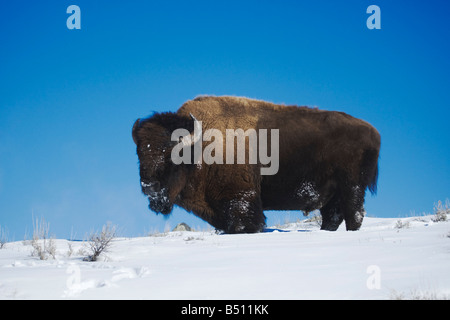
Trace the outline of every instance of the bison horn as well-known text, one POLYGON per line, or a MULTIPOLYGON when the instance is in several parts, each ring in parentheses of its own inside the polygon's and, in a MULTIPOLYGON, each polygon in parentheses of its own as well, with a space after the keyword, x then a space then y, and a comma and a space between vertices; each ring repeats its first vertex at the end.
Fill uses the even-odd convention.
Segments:
POLYGON ((196 119, 191 113, 190 115, 191 117, 194 121, 194 131, 192 135, 188 136, 186 136, 179 140, 183 141, 184 145, 189 146, 193 145, 197 142, 201 140, 202 134, 202 127, 201 122, 196 119), (184 139, 187 138, 189 139, 184 139))
POLYGON ((200 140, 202 136, 202 126, 200 121, 199 121, 190 113, 191 118, 194 120, 194 134, 193 141, 192 143, 194 144, 200 140))

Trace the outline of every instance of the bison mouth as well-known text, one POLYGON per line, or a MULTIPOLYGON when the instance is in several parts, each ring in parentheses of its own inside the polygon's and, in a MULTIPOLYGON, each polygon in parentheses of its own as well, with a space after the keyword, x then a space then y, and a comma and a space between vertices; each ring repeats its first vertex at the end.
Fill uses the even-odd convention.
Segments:
POLYGON ((149 202, 149 209, 157 213, 160 213, 164 215, 170 214, 172 210, 173 206, 173 205, 170 201, 167 190, 165 187, 158 192, 149 192, 147 195, 149 202))

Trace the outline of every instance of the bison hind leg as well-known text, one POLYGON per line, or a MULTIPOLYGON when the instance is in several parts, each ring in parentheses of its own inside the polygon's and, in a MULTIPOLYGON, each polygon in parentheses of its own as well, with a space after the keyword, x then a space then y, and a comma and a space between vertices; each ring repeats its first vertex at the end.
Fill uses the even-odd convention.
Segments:
POLYGON ((343 220, 345 222, 347 231, 358 231, 362 224, 365 212, 364 205, 365 189, 357 185, 349 188, 344 188, 335 194, 329 202, 321 209, 322 221, 321 230, 336 231, 343 220))
POLYGON ((344 217, 346 225, 346 229, 350 231, 354 231, 359 230, 362 224, 365 212, 364 208, 365 188, 355 185, 351 189, 347 194, 345 202, 344 211, 344 217))

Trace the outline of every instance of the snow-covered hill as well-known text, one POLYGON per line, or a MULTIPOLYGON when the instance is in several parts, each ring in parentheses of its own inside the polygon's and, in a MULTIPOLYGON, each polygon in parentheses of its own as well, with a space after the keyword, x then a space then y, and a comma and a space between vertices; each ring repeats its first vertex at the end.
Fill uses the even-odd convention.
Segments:
POLYGON ((343 225, 337 232, 320 231, 316 225, 304 223, 289 224, 280 229, 268 228, 265 233, 234 235, 216 234, 212 232, 170 232, 162 235, 136 238, 119 238, 114 240, 110 251, 97 262, 85 262, 79 252, 84 243, 55 240, 57 248, 56 258, 43 261, 31 255, 32 247, 22 242, 7 243, 0 251, 0 299, 341 299, 450 298, 450 222, 434 223, 430 216, 410 218, 394 219, 365 217, 362 229, 356 232, 346 232, 343 225))

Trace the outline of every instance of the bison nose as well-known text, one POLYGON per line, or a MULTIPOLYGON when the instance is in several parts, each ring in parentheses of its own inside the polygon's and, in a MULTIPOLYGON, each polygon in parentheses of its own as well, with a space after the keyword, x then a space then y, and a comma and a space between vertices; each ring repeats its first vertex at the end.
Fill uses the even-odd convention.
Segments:
POLYGON ((148 194, 152 193, 156 193, 160 191, 160 183, 157 181, 153 182, 149 182, 141 181, 141 185, 144 193, 148 195, 148 194))

